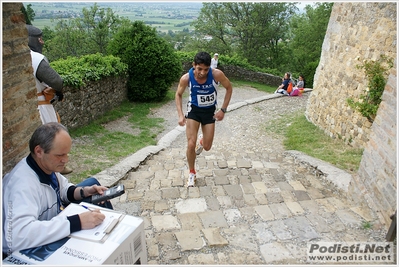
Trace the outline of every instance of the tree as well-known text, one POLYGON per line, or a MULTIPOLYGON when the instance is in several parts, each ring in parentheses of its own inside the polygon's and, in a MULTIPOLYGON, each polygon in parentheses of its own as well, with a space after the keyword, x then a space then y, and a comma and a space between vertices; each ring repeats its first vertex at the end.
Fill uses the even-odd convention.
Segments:
POLYGON ((121 27, 109 44, 107 51, 111 54, 120 58, 122 62, 128 64, 128 72, 129 78, 127 86, 128 88, 128 100, 133 101, 145 102, 152 101, 159 101, 164 99, 170 87, 180 76, 182 71, 182 64, 170 45, 163 39, 157 35, 155 28, 146 25, 141 21, 135 21, 130 27, 121 27))
POLYGON ((127 18, 121 18, 117 15, 109 8, 99 8, 96 3, 89 9, 83 8, 82 13, 82 17, 64 19, 60 18, 56 19, 56 25, 51 39, 47 39, 45 43, 45 47, 44 51, 48 58, 52 61, 69 56, 79 56, 97 53, 99 52, 105 54, 106 52, 106 48, 110 40, 119 27, 132 23, 127 18))
POLYGON ((232 42, 231 37, 226 26, 228 19, 224 10, 224 5, 221 3, 211 2, 213 3, 204 3, 197 20, 192 23, 195 29, 194 41, 195 43, 193 49, 197 46, 199 50, 218 51, 222 54, 227 54, 230 50, 231 44, 232 42), (206 36, 210 36, 213 38, 209 41, 205 39, 206 36))
POLYGON ((80 29, 85 31, 89 37, 88 43, 92 45, 94 50, 101 53, 105 54, 107 45, 112 35, 117 29, 121 22, 121 20, 118 15, 115 15, 111 8, 101 8, 100 9, 96 2, 90 9, 83 8, 82 12, 84 17, 77 19, 77 25, 80 29))
POLYGON ((92 53, 96 53, 89 50, 88 37, 87 33, 79 29, 76 19, 58 19, 53 32, 53 37, 50 39, 46 39, 43 51, 50 61, 54 61, 62 58, 66 58, 69 56, 74 56, 76 57, 92 53))
POLYGON ((23 5, 21 8, 21 11, 23 14, 24 15, 26 24, 32 25, 33 20, 34 22, 35 13, 33 9, 31 4, 28 4, 26 7, 26 9, 23 5))
POLYGON ((287 42, 288 30, 288 22, 297 9, 294 3, 282 3, 278 2, 272 3, 240 2, 230 2, 226 3, 204 3, 203 7, 197 20, 193 24, 197 34, 204 36, 209 34, 212 38, 206 47, 208 51, 219 51, 222 53, 237 53, 244 58, 246 58, 250 64, 260 67, 266 66, 270 68, 281 67, 281 56, 280 42, 287 42))
POLYGON ((240 3, 241 9, 235 5, 232 5, 231 10, 236 16, 236 31, 241 37, 240 54, 252 64, 259 67, 263 67, 276 68, 281 67, 282 63, 281 57, 284 56, 280 48, 282 44, 288 41, 288 23, 296 8, 293 3, 256 3, 249 5, 244 5, 240 3), (239 14, 243 12, 244 16, 239 14))
POLYGON ((330 16, 332 9, 333 3, 322 2, 324 3, 318 3, 313 7, 309 5, 306 6, 304 14, 297 15, 292 18, 290 27, 293 34, 293 39, 290 43, 293 53, 292 62, 294 63, 293 68, 293 72, 302 73, 305 77, 307 87, 313 87, 313 78, 320 59, 322 46, 327 29, 330 16))

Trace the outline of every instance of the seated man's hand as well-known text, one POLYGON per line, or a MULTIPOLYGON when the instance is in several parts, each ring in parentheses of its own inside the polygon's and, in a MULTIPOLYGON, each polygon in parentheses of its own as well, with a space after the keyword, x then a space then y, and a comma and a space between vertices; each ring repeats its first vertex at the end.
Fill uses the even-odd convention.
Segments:
POLYGON ((89 229, 91 229, 97 226, 102 223, 105 218, 105 215, 101 213, 99 209, 94 209, 96 210, 81 213, 79 216, 81 223, 82 230, 89 229))
POLYGON ((88 186, 87 193, 88 191, 88 195, 93 195, 98 194, 102 195, 108 188, 104 186, 94 185, 89 187, 88 186))

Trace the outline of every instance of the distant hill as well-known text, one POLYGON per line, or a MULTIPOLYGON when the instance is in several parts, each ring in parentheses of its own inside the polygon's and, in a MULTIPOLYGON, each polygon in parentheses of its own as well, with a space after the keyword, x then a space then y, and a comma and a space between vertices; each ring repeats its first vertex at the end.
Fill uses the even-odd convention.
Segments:
MULTIPOLYGON (((180 31, 186 28, 190 28, 190 23, 197 18, 202 7, 202 2, 96 2, 100 8, 110 8, 119 16, 128 18, 133 21, 140 20, 151 26, 156 28, 161 31, 166 31, 171 30, 176 31, 180 31)), ((33 24, 40 28, 48 27, 53 28, 55 23, 50 20, 60 18, 75 18, 81 16, 83 7, 88 9, 94 5, 94 2, 23 2, 25 7, 30 4, 35 13, 33 24)))
MULTIPOLYGON (((198 17, 202 7, 202 2, 101 2, 96 3, 101 8, 110 8, 119 16, 128 18, 133 21, 140 20, 153 27, 157 28, 157 30, 166 32, 170 30, 175 31, 181 31, 185 28, 193 29, 189 24, 198 17)), ((36 27, 43 28, 46 26, 53 28, 55 23, 50 20, 60 18, 75 18, 81 16, 83 7, 88 9, 96 2, 24 2, 23 3, 25 7, 30 3, 35 13, 35 17, 33 23, 36 27)), ((303 12, 306 5, 312 5, 316 2, 305 1, 296 3, 301 13, 303 12)))

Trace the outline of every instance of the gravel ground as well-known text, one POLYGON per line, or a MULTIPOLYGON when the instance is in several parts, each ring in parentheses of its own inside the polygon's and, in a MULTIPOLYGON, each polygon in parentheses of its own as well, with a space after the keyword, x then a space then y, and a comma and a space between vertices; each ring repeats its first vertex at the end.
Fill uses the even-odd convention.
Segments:
MULTIPOLYGON (((268 121, 283 115, 283 114, 297 111, 305 108, 307 97, 307 93, 302 97, 282 97, 270 101, 266 101, 235 110, 226 114, 225 118, 222 122, 218 122, 216 126, 215 141, 214 145, 217 145, 218 136, 222 138, 223 125, 227 124, 235 124, 234 129, 235 134, 239 134, 240 130, 244 131, 243 136, 248 149, 254 148, 250 143, 255 144, 255 148, 258 141, 258 131, 247 131, 257 125, 264 125, 268 121), (244 126, 243 121, 249 122, 247 118, 247 108, 249 108, 251 113, 257 112, 261 112, 260 116, 251 116, 251 126, 244 126)), ((165 129, 157 135, 157 140, 161 139, 163 136, 178 126, 178 118, 174 99, 166 104, 150 111, 150 117, 159 118, 164 118, 163 128, 165 129)), ((233 89, 233 95, 230 104, 232 104, 246 100, 263 96, 267 94, 251 87, 238 87, 233 89)), ((132 127, 132 124, 128 122, 127 116, 103 125, 107 130, 112 131, 123 132, 135 135, 139 134, 139 129, 132 127)), ((73 169, 75 173, 83 172, 88 168, 87 164, 82 164, 83 160, 81 156, 70 156, 70 161, 67 165, 73 169)), ((83 137, 73 139, 73 145, 78 146, 79 144, 90 143, 90 139, 83 137)), ((221 87, 218 94, 218 102, 222 104, 225 93, 225 89, 221 87)), ((181 135, 185 138, 178 138, 171 146, 178 146, 183 144, 180 142, 186 142, 185 136, 181 135)), ((276 142, 275 150, 282 145, 276 145, 282 142, 277 139, 272 142, 276 142)), ((183 111, 188 97, 183 95, 183 111)), ((261 141, 270 142, 269 137, 262 136, 261 141)), ((171 87, 176 90, 177 83, 171 87)), ((90 156, 86 155, 88 161, 90 156)))
MULTIPOLYGON (((276 150, 283 151, 282 142, 283 140, 266 134, 264 130, 259 132, 259 127, 264 129, 270 121, 280 118, 286 115, 305 111, 307 100, 310 93, 305 93, 300 97, 282 97, 264 101, 243 107, 227 113, 223 121, 216 123, 215 138, 214 145, 218 145, 218 141, 223 139, 223 135, 228 134, 241 135, 244 140, 246 150, 256 151, 267 146, 262 145, 271 142, 275 144, 272 149, 277 152, 276 150), (225 124, 234 125, 233 132, 224 133, 223 129, 225 124)), ((175 103, 176 102, 172 101, 159 108, 152 110, 151 117, 164 118, 164 131, 158 135, 158 140, 167 133, 178 126, 178 121, 175 103)), ((229 105, 262 96, 268 94, 251 87, 238 87, 233 89, 233 94, 229 105)), ((220 88, 218 95, 218 103, 222 104, 225 93, 225 88, 220 88)), ((181 144, 180 142, 185 142, 185 138, 179 138, 172 146, 177 146, 181 144)), ((187 99, 183 99, 183 109, 185 106, 187 99)), ((225 145, 233 146, 235 144, 227 144, 221 143, 225 145)))

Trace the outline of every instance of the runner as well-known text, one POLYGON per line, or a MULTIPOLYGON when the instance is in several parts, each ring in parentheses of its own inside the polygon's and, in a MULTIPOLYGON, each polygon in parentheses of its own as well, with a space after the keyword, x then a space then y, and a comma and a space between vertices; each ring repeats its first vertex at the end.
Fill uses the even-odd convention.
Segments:
POLYGON ((178 124, 182 126, 186 125, 187 147, 186 153, 189 170, 189 175, 187 183, 187 187, 193 187, 196 179, 195 160, 197 155, 201 153, 204 148, 207 151, 211 149, 213 141, 215 128, 215 121, 219 121, 223 120, 225 114, 232 95, 232 86, 229 80, 220 69, 210 69, 211 61, 211 56, 205 52, 198 52, 194 59, 193 66, 188 73, 184 74, 181 78, 176 92, 175 99, 178 115, 178 124), (226 90, 225 97, 220 109, 217 109, 217 97, 218 81, 226 90), (184 116, 182 108, 182 95, 188 86, 190 94, 187 106, 187 112, 184 116), (200 125, 202 133, 198 136, 200 125))

